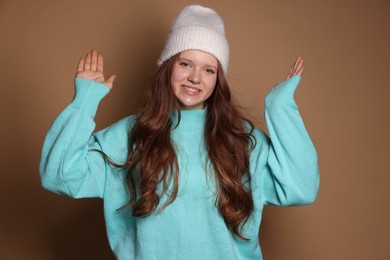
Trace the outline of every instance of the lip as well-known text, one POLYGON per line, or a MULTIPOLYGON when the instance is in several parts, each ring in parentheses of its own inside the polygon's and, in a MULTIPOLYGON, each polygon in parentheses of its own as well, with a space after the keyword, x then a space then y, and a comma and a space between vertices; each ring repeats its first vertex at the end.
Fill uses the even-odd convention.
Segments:
POLYGON ((181 87, 186 94, 193 96, 200 94, 202 91, 202 90, 196 87, 191 86, 187 85, 182 85, 181 87), (187 88, 191 88, 197 90, 197 92, 192 92, 186 89, 187 88))

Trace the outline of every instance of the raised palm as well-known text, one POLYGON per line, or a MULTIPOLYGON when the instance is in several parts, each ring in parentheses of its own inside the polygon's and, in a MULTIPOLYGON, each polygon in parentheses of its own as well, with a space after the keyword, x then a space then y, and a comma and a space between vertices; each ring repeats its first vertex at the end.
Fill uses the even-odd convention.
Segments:
POLYGON ((79 60, 77 72, 75 77, 78 78, 83 78, 96 81, 97 82, 101 83, 108 87, 108 88, 112 90, 114 79, 115 81, 116 75, 112 75, 105 79, 103 72, 103 56, 95 50, 92 50, 91 52, 87 54, 85 58, 82 58, 79 60))
POLYGON ((286 78, 287 79, 291 78, 292 77, 297 75, 301 75, 303 73, 304 69, 303 62, 304 64, 304 60, 300 55, 295 61, 290 69, 290 70, 286 78))

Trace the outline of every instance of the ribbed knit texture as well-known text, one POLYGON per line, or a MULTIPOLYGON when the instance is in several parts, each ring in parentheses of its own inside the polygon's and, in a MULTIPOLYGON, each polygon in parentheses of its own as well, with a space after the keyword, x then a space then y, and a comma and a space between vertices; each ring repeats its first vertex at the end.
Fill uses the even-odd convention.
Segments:
MULTIPOLYGON (((104 199, 104 213, 110 246, 118 259, 166 260, 201 259, 262 259, 258 239, 258 230, 264 205, 269 204, 285 206, 310 204, 316 199, 319 182, 317 156, 313 145, 306 131, 293 98, 294 92, 300 80, 298 75, 273 88, 266 99, 266 121, 270 134, 270 138, 256 128, 254 134, 257 143, 250 156, 250 167, 251 181, 248 186, 252 193, 255 206, 248 222, 241 233, 251 241, 245 241, 238 239, 231 233, 215 205, 215 185, 210 168, 206 166, 207 154, 204 139, 204 127, 207 110, 182 111, 180 125, 173 130, 171 135, 178 157, 180 171, 179 194, 175 201, 160 213, 156 213, 144 218, 133 218, 129 208, 120 212, 116 211, 129 200, 125 178, 127 171, 117 169, 104 160, 100 154, 89 150, 95 148, 102 150, 118 163, 124 163, 128 156, 128 135, 136 119, 132 116, 123 119, 103 130, 92 134, 95 126, 93 119, 100 100, 109 91, 104 85, 88 80, 76 80, 76 95, 73 101, 57 118, 48 133, 43 147, 40 165, 42 185, 48 190, 76 198, 97 197, 104 199)), ((177 123, 177 114, 172 113, 172 120, 177 123)))
POLYGON ((229 62, 229 48, 227 40, 225 36, 224 24, 220 16, 213 10, 209 8, 197 5, 191 5, 184 8, 175 19, 163 51, 158 61, 158 65, 160 65, 165 61, 175 55, 187 50, 200 50, 211 54, 216 57, 221 64, 223 72, 226 76, 229 62))

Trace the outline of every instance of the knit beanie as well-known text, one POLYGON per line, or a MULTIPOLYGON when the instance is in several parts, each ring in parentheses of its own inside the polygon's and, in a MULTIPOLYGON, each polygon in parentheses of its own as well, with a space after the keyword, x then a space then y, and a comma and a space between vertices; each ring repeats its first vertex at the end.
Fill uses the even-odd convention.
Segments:
POLYGON ((166 42, 165 47, 158 61, 159 67, 164 61, 179 53, 188 50, 200 50, 212 54, 221 63, 222 69, 225 75, 227 74, 229 59, 229 48, 227 40, 225 36, 224 23, 220 16, 212 9, 197 5, 192 5, 184 7, 172 24, 171 31, 166 42))

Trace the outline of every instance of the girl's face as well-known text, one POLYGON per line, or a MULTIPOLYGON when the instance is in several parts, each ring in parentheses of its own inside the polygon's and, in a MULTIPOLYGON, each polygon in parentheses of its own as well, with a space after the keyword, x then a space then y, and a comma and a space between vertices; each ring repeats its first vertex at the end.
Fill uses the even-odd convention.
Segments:
POLYGON ((205 101, 208 99, 213 92, 216 84, 218 63, 217 59, 212 55, 202 51, 191 50, 180 53, 178 58, 175 62, 171 78, 171 86, 176 97, 179 101, 182 109, 188 110, 203 109, 205 101))

